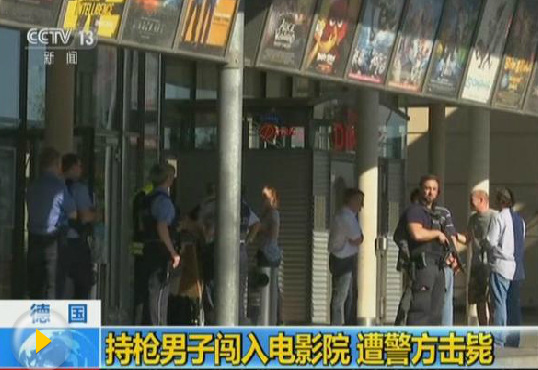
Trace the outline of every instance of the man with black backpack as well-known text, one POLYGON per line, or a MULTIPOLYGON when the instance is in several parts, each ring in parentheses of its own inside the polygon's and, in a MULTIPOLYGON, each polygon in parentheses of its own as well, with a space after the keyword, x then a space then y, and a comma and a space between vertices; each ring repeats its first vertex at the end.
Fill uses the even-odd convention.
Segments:
POLYGON ((147 288, 145 297, 144 314, 144 323, 155 326, 167 325, 170 266, 174 269, 180 265, 180 257, 175 248, 176 240, 176 230, 177 224, 175 208, 169 193, 175 177, 175 168, 167 164, 158 164, 151 169, 150 176, 154 189, 151 193, 144 198, 144 204, 142 209, 144 250, 143 255, 147 288))
POLYGON ((92 226, 96 219, 96 214, 88 186, 81 181, 82 171, 82 163, 80 158, 74 153, 70 153, 63 156, 62 161, 62 170, 65 178, 68 191, 75 202, 77 215, 76 219, 69 222, 69 229, 67 235, 67 244, 62 252, 60 252, 60 267, 63 277, 60 291, 62 299, 89 299, 90 290, 94 282, 94 275, 92 265, 90 245, 90 239, 92 236, 92 226), (71 279, 73 283, 73 293, 69 292, 66 285, 67 278, 71 279))

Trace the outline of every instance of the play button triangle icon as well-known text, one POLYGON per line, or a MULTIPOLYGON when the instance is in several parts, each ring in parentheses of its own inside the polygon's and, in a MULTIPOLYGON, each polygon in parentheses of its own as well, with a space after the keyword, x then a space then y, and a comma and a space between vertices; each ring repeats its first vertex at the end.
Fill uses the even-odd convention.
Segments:
POLYGON ((36 328, 36 354, 38 353, 44 348, 51 343, 51 340, 46 336, 38 330, 36 328))

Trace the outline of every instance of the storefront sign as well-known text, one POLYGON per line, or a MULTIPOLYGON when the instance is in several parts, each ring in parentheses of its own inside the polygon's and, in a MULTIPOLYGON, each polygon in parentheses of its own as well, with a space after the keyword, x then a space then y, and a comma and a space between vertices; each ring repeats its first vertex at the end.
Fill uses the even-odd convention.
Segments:
POLYGON ((274 139, 294 136, 296 133, 296 129, 293 127, 285 127, 279 126, 269 123, 265 123, 260 126, 259 133, 260 138, 264 141, 270 143, 276 140, 274 139))
POLYGON ((434 40, 440 19, 443 6, 443 0, 410 0, 407 9, 404 21, 399 34, 396 50, 389 72, 389 86, 416 92, 420 92, 432 53, 434 40))
POLYGON ((305 52, 306 42, 311 25, 316 1, 308 0, 274 0, 271 7, 262 37, 260 49, 259 63, 269 65, 299 69, 305 52))
POLYGON ((342 76, 346 65, 362 1, 338 0, 322 0, 315 30, 306 55, 304 68, 312 72, 325 75, 342 76))
POLYGON ((122 40, 166 48, 172 48, 179 21, 180 12, 182 7, 182 0, 131 0, 127 13, 122 25, 122 40))
POLYGON ((97 29, 98 36, 104 38, 112 39, 116 37, 119 29, 124 6, 125 0, 67 0, 63 14, 60 18, 59 26, 68 29, 80 29, 84 30, 97 29))
POLYGON ((465 99, 485 104, 489 103, 501 61, 504 46, 511 22, 514 10, 515 0, 488 0, 486 4, 482 17, 481 23, 471 57, 466 76, 461 97, 465 99))
POLYGON ((427 79, 425 91, 429 93, 452 97, 456 97, 461 83, 467 62, 474 32, 478 22, 480 9, 482 0, 446 0, 443 16, 434 49, 429 75, 427 79))
POLYGON ((347 124, 339 123, 334 123, 332 126, 332 149, 336 151, 355 151, 356 145, 355 126, 347 124))
POLYGON ((494 99, 494 105, 511 108, 519 108, 521 107, 527 86, 532 73, 533 63, 535 58, 538 41, 538 5, 535 0, 523 0, 519 2, 517 13, 511 27, 510 33, 505 50, 505 55, 497 85, 497 90, 494 99))
POLYGON ((186 0, 184 6, 182 18, 178 36, 178 48, 201 53, 207 53, 217 55, 224 55, 227 47, 238 5, 239 0, 186 0))
POLYGON ((22 25, 27 25, 41 27, 51 27, 56 26, 58 17, 62 4, 62 0, 0 0, 0 18, 10 21, 14 21, 19 23, 22 25))

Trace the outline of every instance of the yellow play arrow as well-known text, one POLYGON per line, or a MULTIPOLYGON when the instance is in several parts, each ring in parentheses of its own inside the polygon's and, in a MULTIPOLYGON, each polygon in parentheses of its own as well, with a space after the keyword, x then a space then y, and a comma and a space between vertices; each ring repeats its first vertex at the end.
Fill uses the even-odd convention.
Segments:
POLYGON ((36 354, 38 353, 49 344, 51 343, 51 340, 46 336, 38 330, 36 328, 36 354))

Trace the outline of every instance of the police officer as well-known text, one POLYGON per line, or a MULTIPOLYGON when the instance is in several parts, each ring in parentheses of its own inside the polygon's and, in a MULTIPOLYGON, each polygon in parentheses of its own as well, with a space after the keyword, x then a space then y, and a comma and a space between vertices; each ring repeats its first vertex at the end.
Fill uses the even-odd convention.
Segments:
POLYGON ((441 325, 444 302, 445 285, 444 270, 446 264, 445 255, 445 249, 449 242, 443 231, 437 225, 433 212, 440 188, 440 181, 433 175, 423 176, 420 182, 421 196, 419 204, 412 204, 406 211, 406 222, 408 229, 408 239, 410 255, 410 270, 412 277, 411 291, 412 295, 411 304, 407 320, 407 325, 441 325))
POLYGON ((75 203, 77 214, 77 218, 69 223, 70 226, 67 235, 67 244, 65 250, 61 250, 62 269, 67 277, 73 281, 73 286, 74 290, 71 295, 67 290, 64 290, 62 299, 89 299, 90 288, 93 284, 92 279, 93 274, 89 239, 92 233, 92 225, 96 218, 96 213, 90 195, 88 186, 80 181, 82 174, 82 163, 79 157, 73 153, 65 154, 62 160, 62 168, 66 183, 67 188, 75 203))
POLYGON ((155 189, 146 197, 143 211, 144 227, 144 247, 143 256, 146 268, 147 288, 144 311, 145 321, 150 325, 166 325, 168 312, 169 274, 169 265, 176 269, 180 262, 180 257, 175 248, 176 211, 169 194, 170 188, 174 181, 175 175, 175 170, 173 166, 166 164, 157 164, 150 170, 150 177, 155 189))
POLYGON ((52 148, 45 148, 40 155, 39 166, 42 174, 34 183, 30 185, 27 191, 28 223, 29 237, 28 260, 29 295, 31 299, 57 299, 59 296, 58 292, 60 276, 58 266, 59 247, 65 243, 65 236, 68 219, 76 219, 76 208, 73 200, 69 193, 61 174, 61 157, 58 151, 52 148))

